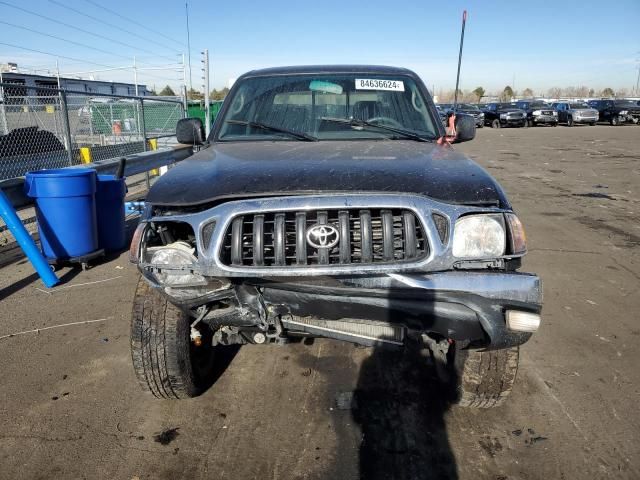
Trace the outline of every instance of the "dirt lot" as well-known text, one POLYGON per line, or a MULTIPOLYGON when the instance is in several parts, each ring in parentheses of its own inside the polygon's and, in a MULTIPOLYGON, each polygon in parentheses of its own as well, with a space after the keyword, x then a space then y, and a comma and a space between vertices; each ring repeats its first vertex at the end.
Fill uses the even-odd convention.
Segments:
POLYGON ((138 389, 130 364, 128 334, 131 299, 137 276, 124 255, 87 272, 66 272, 67 283, 48 294, 24 261, 3 267, 0 283, 0 477, 10 479, 64 478, 153 479, 198 478, 235 479, 349 479, 364 478, 429 479, 433 478, 508 479, 640 478, 640 348, 640 127, 595 127, 480 130, 475 141, 456 147, 472 156, 500 180, 528 229, 530 251, 524 269, 540 273, 545 283, 544 322, 540 332, 522 350, 522 363, 514 393, 506 406, 485 412, 450 407, 439 395, 441 387, 424 360, 327 341, 284 347, 249 347, 227 352, 228 368, 221 364, 219 381, 201 398, 178 402, 157 401, 138 389), (7 338, 3 335, 84 320, 101 320, 91 324, 56 328, 7 338))

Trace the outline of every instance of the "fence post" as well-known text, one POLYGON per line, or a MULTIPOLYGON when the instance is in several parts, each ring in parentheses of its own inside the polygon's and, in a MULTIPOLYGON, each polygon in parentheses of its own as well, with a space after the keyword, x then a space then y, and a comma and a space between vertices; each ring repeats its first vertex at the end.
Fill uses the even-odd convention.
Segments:
POLYGON ((65 142, 65 146, 67 150, 68 156, 69 166, 73 166, 74 162, 72 147, 73 143, 72 141, 70 125, 69 118, 69 114, 67 102, 66 93, 64 90, 59 90, 59 93, 61 105, 61 111, 63 118, 63 123, 65 142))
POLYGON ((0 72, 0 118, 2 121, 2 133, 5 135, 9 133, 8 127, 8 123, 6 117, 5 96, 4 87, 1 83, 2 83, 2 73, 0 72))
MULTIPOLYGON (((144 116, 144 100, 141 96, 139 99, 139 128, 142 134, 143 140, 143 151, 148 151, 147 141, 146 128, 144 116)), ((145 174, 145 177, 147 189, 150 189, 150 176, 148 170, 145 174)))

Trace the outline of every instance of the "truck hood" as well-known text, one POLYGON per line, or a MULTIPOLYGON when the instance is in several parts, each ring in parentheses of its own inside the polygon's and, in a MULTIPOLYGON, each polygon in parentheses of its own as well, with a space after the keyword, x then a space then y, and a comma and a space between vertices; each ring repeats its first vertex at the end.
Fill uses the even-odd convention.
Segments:
POLYGON ((526 111, 522 109, 520 109, 516 107, 502 107, 504 108, 499 108, 497 109, 497 113, 526 113, 526 111))
POLYGON ((365 141, 331 141, 309 142, 269 141, 216 143, 184 160, 165 174, 153 185, 147 197, 148 202, 155 205, 190 206, 237 198, 327 193, 347 193, 360 192, 420 194, 447 203, 509 207, 506 197, 498 183, 483 169, 467 157, 446 146, 402 140, 369 140, 365 141))

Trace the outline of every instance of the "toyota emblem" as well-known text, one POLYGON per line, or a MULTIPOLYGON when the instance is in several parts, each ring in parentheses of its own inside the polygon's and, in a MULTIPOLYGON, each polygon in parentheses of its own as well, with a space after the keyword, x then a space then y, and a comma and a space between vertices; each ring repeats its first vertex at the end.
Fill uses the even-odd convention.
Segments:
POLYGON ((331 225, 315 225, 307 228, 306 235, 307 243, 312 247, 317 249, 324 248, 333 248, 339 241, 339 233, 338 229, 331 225))

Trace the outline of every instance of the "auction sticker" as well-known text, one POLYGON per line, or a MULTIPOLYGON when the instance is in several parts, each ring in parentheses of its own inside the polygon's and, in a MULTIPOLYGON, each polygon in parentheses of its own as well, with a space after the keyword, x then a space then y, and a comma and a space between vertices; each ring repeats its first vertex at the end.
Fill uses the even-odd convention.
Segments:
POLYGON ((355 90, 378 90, 399 91, 404 92, 404 85, 403 81, 397 80, 366 79, 355 79, 355 90))

